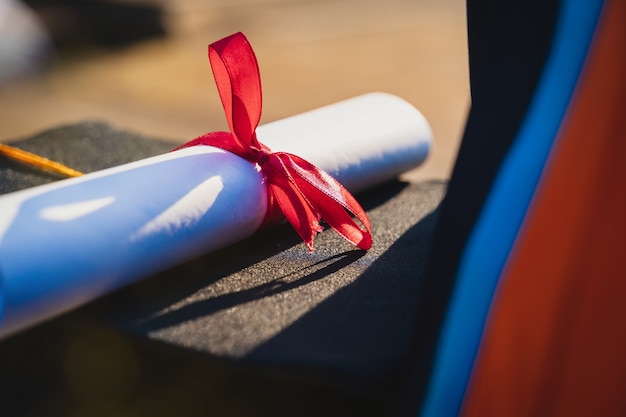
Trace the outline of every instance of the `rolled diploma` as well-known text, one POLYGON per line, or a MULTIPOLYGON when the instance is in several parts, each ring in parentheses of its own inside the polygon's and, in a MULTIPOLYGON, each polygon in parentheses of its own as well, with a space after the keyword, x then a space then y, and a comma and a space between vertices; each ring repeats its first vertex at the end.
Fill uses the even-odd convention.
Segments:
MULTIPOLYGON (((198 256, 229 245, 248 237, 257 231, 266 213, 268 198, 263 176, 255 165, 231 153, 210 146, 196 146, 70 179, 5 195, 0 198, 0 337, 68 310, 120 287, 198 256)), ((421 163, 427 156, 431 141, 431 131, 425 119, 414 107, 397 97, 382 93, 372 93, 261 126, 257 130, 258 139, 275 151, 286 151, 300 156, 331 174, 353 193, 392 179, 421 163)))

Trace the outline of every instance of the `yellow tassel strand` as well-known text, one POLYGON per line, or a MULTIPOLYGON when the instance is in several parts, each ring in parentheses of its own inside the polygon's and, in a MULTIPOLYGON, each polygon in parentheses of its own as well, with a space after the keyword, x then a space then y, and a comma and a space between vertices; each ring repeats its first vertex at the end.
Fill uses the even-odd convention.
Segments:
POLYGON ((40 156, 5 144, 0 143, 0 154, 21 162, 30 166, 38 168, 45 171, 49 171, 69 177, 75 177, 83 175, 83 173, 59 163, 40 156))

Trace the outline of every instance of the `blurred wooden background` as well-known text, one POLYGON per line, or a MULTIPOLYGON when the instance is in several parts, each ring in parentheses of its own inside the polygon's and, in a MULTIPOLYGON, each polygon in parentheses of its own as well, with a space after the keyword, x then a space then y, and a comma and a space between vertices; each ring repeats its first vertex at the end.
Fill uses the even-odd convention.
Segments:
POLYGON ((264 102, 262 122, 268 122, 371 91, 383 91, 398 95, 417 107, 428 119, 434 132, 434 146, 428 161, 408 176, 412 179, 447 178, 452 168, 469 105, 465 4, 462 0, 134 0, 161 7, 166 35, 115 48, 86 45, 55 51, 47 71, 0 85, 0 141, 10 141, 53 127, 86 119, 101 119, 122 128, 179 143, 209 131, 226 129, 226 124, 210 70, 206 50, 209 43, 236 31, 243 31, 252 43, 260 63, 264 102))

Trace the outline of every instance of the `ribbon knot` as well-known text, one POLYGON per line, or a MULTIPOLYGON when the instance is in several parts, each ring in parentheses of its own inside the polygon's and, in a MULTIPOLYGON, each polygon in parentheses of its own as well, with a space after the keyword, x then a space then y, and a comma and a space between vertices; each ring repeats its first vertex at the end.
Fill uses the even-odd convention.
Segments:
POLYGON ((283 152, 274 152, 257 140, 255 131, 261 116, 262 99, 260 77, 257 60, 250 44, 242 33, 236 33, 209 45, 209 58, 218 90, 228 121, 230 132, 214 132, 203 135, 184 144, 177 149, 199 145, 207 145, 221 148, 259 165, 269 187, 270 203, 264 224, 275 221, 277 207, 311 250, 316 233, 323 229, 319 223, 322 219, 345 239, 361 249, 368 250, 372 243, 369 220, 363 209, 348 191, 330 175, 312 164, 295 155, 283 152))
POLYGON ((252 150, 254 154, 254 161, 262 167, 267 161, 271 153, 272 152, 268 149, 270 148, 263 149, 259 149, 252 147, 251 150, 252 150))

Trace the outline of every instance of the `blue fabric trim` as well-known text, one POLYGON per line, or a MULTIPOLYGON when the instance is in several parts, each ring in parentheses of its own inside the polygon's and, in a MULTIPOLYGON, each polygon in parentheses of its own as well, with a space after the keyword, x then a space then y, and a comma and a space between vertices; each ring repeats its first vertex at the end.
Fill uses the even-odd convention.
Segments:
POLYGON ((535 95, 517 137, 504 161, 467 244, 461 259, 456 281, 438 345, 428 389, 419 415, 423 417, 436 417, 455 416, 459 414, 494 292, 501 274, 531 201, 578 80, 603 4, 603 0, 564 0, 561 6, 555 30, 553 46, 535 95))

